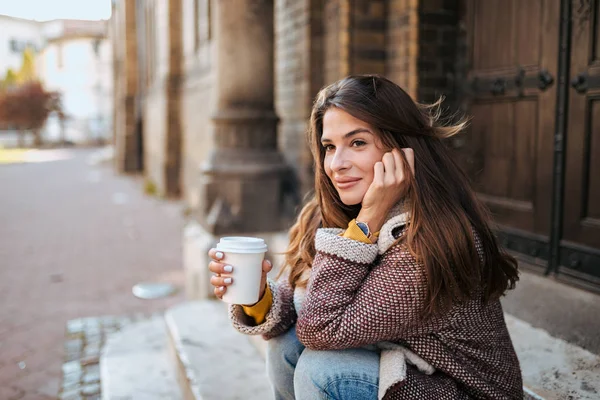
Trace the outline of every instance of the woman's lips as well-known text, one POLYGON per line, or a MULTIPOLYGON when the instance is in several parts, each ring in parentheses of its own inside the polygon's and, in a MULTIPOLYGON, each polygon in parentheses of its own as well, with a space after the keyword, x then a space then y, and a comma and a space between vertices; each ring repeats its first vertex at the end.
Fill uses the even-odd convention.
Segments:
POLYGON ((340 189, 348 189, 356 185, 360 180, 361 179, 356 179, 356 180, 341 182, 336 182, 336 186, 340 189))

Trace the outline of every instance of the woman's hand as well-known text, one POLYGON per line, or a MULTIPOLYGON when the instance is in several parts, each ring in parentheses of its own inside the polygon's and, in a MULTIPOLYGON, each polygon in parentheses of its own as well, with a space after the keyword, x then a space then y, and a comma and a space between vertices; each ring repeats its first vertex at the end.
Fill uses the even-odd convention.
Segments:
MULTIPOLYGON (((215 275, 211 277, 210 282, 214 287, 214 293, 216 297, 222 300, 223 294, 225 294, 228 286, 232 284, 233 278, 230 276, 233 271, 233 266, 227 264, 223 253, 214 248, 211 248, 208 253, 209 257, 213 260, 209 264, 209 270, 215 274, 215 275)), ((267 273, 272 270, 272 263, 268 260, 264 259, 262 265, 262 275, 260 287, 259 300, 263 297, 266 287, 267 273)))
MULTIPOLYGON (((357 221, 364 222, 368 224, 371 231, 376 232, 380 230, 390 209, 402 199, 407 193, 409 188, 407 174, 399 149, 394 149, 384 155, 381 162, 374 163, 374 178, 363 199, 357 221)), ((414 176, 414 152, 411 148, 401 149, 414 176)))

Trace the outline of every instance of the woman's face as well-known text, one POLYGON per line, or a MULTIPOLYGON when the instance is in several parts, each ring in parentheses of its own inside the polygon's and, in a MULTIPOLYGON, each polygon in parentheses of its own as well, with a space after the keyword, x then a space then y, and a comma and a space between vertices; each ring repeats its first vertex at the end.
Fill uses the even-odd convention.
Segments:
POLYGON ((323 119, 323 134, 321 140, 322 145, 325 149, 324 170, 336 189, 342 202, 347 205, 355 205, 361 203, 373 179, 374 173, 374 164, 381 160, 386 151, 383 147, 372 126, 354 117, 340 109, 333 107, 325 112, 323 119))

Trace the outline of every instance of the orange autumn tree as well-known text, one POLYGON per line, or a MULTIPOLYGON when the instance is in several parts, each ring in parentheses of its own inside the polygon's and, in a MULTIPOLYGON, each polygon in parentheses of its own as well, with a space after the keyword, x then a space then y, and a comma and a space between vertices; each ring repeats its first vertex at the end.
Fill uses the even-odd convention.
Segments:
POLYGON ((57 113, 59 117, 63 117, 60 94, 56 92, 47 91, 39 81, 33 80, 4 89, 0 93, 0 125, 15 127, 19 132, 30 131, 34 134, 34 142, 36 146, 42 145, 41 134, 41 130, 52 112, 57 113))
POLYGON ((56 113, 60 119, 64 118, 61 102, 61 97, 59 92, 47 91, 37 77, 35 67, 34 52, 28 48, 23 53, 23 58, 21 67, 16 73, 9 69, 6 74, 6 78, 0 83, 0 127, 11 127, 19 132, 20 142, 25 131, 31 131, 34 136, 34 142, 37 147, 42 144, 41 131, 51 113, 56 113))

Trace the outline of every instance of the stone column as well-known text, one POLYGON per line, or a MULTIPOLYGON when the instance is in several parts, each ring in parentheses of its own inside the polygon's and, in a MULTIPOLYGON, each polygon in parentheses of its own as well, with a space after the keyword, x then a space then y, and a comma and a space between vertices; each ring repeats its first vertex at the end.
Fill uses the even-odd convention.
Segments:
POLYGON ((115 74, 118 75, 115 89, 115 99, 116 117, 114 122, 115 136, 115 164, 118 171, 128 173, 142 171, 141 133, 138 129, 139 112, 138 85, 138 52, 136 0, 123 0, 117 5, 118 9, 114 25, 118 33, 112 40, 116 41, 117 52, 113 56, 118 57, 115 74))
POLYGON ((274 110, 274 0, 221 0, 213 2, 215 28, 217 72, 216 109, 212 116, 215 141, 215 147, 202 171, 205 181, 205 226, 214 235, 233 233, 276 231, 280 229, 282 182, 287 169, 282 156, 277 149, 277 128, 278 118, 274 110))

